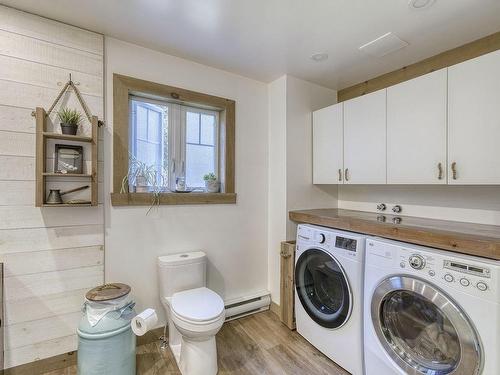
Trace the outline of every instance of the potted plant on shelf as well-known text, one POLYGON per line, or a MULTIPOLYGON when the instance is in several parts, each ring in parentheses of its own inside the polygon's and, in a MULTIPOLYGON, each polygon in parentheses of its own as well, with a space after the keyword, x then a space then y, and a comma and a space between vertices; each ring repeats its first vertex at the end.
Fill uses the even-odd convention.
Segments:
POLYGON ((79 124, 82 116, 80 112, 75 109, 63 108, 58 113, 58 117, 59 117, 62 134, 72 135, 76 135, 79 124))
POLYGON ((217 180, 217 176, 213 173, 209 173, 204 175, 204 177, 206 192, 212 193, 216 193, 219 192, 220 187, 220 183, 217 180))

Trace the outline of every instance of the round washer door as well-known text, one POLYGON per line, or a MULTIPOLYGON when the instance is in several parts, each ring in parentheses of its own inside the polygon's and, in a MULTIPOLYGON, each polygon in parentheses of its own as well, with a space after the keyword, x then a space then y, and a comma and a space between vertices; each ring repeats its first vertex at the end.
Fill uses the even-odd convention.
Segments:
POLYGON ((295 276, 296 290, 300 301, 304 309, 313 320, 323 327, 333 329, 338 328, 345 324, 349 318, 352 308, 352 296, 347 277, 341 265, 333 256, 326 252, 318 249, 308 249, 301 254, 296 262, 295 271, 295 276))
POLYGON ((439 375, 452 374, 475 375, 480 373, 482 362, 482 354, 479 339, 474 327, 463 310, 449 297, 442 291, 433 285, 421 279, 407 276, 393 276, 382 281, 375 290, 371 304, 371 315, 374 328, 380 342, 387 353, 406 374, 417 375, 439 375))

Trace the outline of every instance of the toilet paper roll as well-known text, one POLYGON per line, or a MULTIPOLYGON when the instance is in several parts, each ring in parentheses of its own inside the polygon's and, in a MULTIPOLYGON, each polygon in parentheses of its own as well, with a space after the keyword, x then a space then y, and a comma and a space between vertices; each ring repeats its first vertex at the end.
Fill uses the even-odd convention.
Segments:
POLYGON ((158 319, 155 309, 149 308, 142 312, 132 319, 131 324, 132 331, 138 336, 142 336, 150 330, 154 328, 158 321, 158 319))

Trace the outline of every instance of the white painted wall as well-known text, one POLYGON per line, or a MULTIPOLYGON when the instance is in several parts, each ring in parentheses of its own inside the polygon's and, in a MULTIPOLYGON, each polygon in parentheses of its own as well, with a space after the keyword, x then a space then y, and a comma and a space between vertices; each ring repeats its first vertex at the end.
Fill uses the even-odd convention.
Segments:
POLYGON ((337 207, 337 185, 326 186, 312 185, 312 111, 336 103, 337 99, 337 92, 291 76, 284 76, 268 85, 269 109, 269 159, 268 256, 268 267, 269 289, 271 293, 273 302, 279 304, 280 294, 280 242, 286 240, 293 240, 295 236, 296 224, 288 220, 288 211, 295 209, 337 207))
MULTIPOLYGON (((287 217, 288 219, 288 211, 299 209, 330 208, 337 207, 337 185, 312 185, 312 111, 337 103, 337 92, 333 90, 287 75, 286 106, 287 115, 286 138, 286 150, 287 217)), ((287 240, 295 239, 296 233, 296 224, 287 219, 287 240)))
POLYGON ((385 203, 388 207, 387 213, 392 213, 391 209, 394 204, 400 204, 403 208, 403 215, 449 220, 496 225, 500 225, 500 186, 430 186, 382 185, 361 185, 357 186, 339 186, 339 208, 376 212, 376 203, 385 203))
POLYGON ((161 255, 200 249, 205 251, 209 257, 208 286, 217 292, 226 300, 232 299, 267 290, 267 191, 268 185, 267 162, 268 158, 267 97, 267 85, 253 80, 110 38, 106 38, 105 43, 107 94, 106 92, 107 123, 105 139, 106 187, 106 282, 121 281, 131 285, 140 309, 150 306, 156 308, 163 318, 163 310, 160 303, 157 277, 156 258, 161 255), (109 201, 112 179, 112 138, 113 116, 112 73, 117 73, 236 100, 236 177, 237 205, 162 206, 146 217, 147 207, 112 207, 109 201))
MULTIPOLYGON (((35 208, 35 121, 30 112, 37 106, 48 108, 56 97, 71 72, 92 112, 102 118, 103 112, 103 36, 98 34, 0 6, 0 259, 5 268, 4 304, 5 312, 5 368, 11 367, 76 350, 76 328, 81 316, 81 308, 86 290, 102 283, 104 275, 103 264, 103 206, 79 208, 35 208)), ((52 182, 49 186, 64 189, 81 185, 81 178, 68 183, 59 179, 52 182)), ((80 108, 73 93, 62 97, 64 105, 74 108, 80 108)), ((49 120, 49 127, 60 132, 55 116, 58 106, 49 120)), ((89 123, 82 123, 83 134, 89 135, 89 123)), ((48 147, 48 155, 54 154, 52 142, 48 147)), ((48 168, 53 164, 49 156, 48 168)))
POLYGON ((286 87, 287 77, 283 76, 268 85, 268 102, 269 114, 268 118, 269 134, 269 149, 268 172, 269 176, 268 195, 268 240, 267 244, 268 248, 268 287, 271 292, 271 297, 274 303, 279 304, 280 269, 280 259, 279 254, 281 241, 286 240, 287 217, 286 213, 287 211, 286 160, 287 156, 286 145, 286 87))

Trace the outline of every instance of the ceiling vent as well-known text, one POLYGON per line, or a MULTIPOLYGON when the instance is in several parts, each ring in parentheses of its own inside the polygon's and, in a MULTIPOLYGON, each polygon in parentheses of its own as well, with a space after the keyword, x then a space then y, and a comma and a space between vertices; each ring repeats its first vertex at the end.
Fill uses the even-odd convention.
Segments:
POLYGON ((397 36, 390 32, 379 37, 374 40, 359 47, 359 50, 376 57, 382 57, 388 54, 396 51, 405 47, 410 44, 402 40, 397 36))

